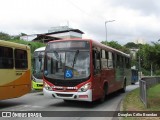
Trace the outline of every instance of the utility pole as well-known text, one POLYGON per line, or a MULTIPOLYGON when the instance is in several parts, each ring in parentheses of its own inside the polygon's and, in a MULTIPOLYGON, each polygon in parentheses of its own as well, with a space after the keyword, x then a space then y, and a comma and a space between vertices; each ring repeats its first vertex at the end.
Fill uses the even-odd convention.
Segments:
POLYGON ((151 76, 153 76, 153 67, 151 62, 151 76))
POLYGON ((108 20, 110 21, 105 21, 105 25, 106 35, 106 43, 107 41, 107 23, 116 21, 114 20, 108 20))
POLYGON ((141 59, 139 55, 139 79, 141 79, 141 59))

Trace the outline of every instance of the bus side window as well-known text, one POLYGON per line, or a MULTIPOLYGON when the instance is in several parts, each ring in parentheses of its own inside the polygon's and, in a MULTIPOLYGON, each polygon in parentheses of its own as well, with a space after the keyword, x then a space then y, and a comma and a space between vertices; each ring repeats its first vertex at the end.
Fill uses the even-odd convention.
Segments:
POLYGON ((113 68, 115 68, 116 64, 115 55, 116 54, 112 53, 113 64, 113 68))
POLYGON ((123 68, 127 67, 125 65, 125 57, 122 58, 123 62, 123 68))
POLYGON ((113 68, 113 54, 110 52, 108 52, 108 68, 113 68))
POLYGON ((13 49, 12 48, 0 46, 0 68, 7 69, 13 69, 13 64, 14 66, 13 61, 13 49))
POLYGON ((28 68, 27 55, 27 51, 19 49, 15 49, 15 54, 14 52, 15 56, 15 68, 18 69, 27 69, 28 68))
POLYGON ((108 55, 105 53, 108 53, 104 50, 102 50, 101 53, 101 69, 106 69, 107 67, 107 61, 108 55))
POLYGON ((131 65, 130 60, 130 59, 126 57, 125 61, 126 67, 126 68, 130 68, 131 67, 130 63, 131 65))
POLYGON ((93 52, 93 62, 94 70, 94 74, 98 74, 100 71, 100 52, 96 50, 93 50, 92 54, 93 52))
POLYGON ((120 56, 118 54, 116 57, 116 68, 120 68, 120 56))

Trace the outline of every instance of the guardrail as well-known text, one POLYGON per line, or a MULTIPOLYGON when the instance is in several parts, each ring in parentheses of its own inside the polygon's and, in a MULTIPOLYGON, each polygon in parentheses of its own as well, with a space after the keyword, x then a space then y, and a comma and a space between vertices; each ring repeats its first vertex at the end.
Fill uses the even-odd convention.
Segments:
POLYGON ((147 92, 146 81, 142 80, 139 80, 140 90, 140 98, 144 105, 147 107, 147 92))
POLYGON ((140 91, 140 98, 142 102, 143 102, 146 107, 148 107, 147 92, 148 89, 155 85, 160 83, 160 77, 143 77, 143 79, 142 77, 140 81, 139 79, 140 91))

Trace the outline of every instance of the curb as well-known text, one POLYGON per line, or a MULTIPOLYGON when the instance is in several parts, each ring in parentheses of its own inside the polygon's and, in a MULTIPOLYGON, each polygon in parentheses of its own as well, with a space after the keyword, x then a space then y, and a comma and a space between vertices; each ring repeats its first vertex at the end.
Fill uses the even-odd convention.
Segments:
MULTIPOLYGON (((119 111, 124 111, 123 108, 123 103, 125 98, 129 93, 133 91, 133 90, 130 91, 124 95, 124 96, 121 100, 117 108, 117 111, 119 106, 119 111)), ((123 120, 123 117, 119 117, 118 116, 119 120, 123 120)), ((137 89, 137 88, 136 87, 136 89, 137 89)), ((134 90, 135 90, 135 89, 134 88, 134 90)))

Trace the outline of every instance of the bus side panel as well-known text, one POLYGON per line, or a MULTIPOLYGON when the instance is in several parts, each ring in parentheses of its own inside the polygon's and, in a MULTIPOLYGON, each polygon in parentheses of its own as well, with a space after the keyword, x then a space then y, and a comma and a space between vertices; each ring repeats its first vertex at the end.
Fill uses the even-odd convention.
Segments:
POLYGON ((27 70, 24 74, 15 80, 13 78, 13 81, 7 84, 4 84, 0 86, 0 100, 5 99, 13 98, 22 96, 23 95, 31 91, 31 87, 30 70, 27 70))
POLYGON ((29 85, 21 85, 17 86, 8 86, 0 87, 0 100, 8 99, 12 98, 16 98, 24 95, 27 93, 29 93, 31 89, 30 90, 31 86, 29 85))
POLYGON ((94 101, 100 98, 101 98, 102 94, 103 94, 102 90, 101 79, 101 75, 99 74, 95 75, 94 74, 92 81, 92 101, 94 101))
POLYGON ((31 90, 31 74, 30 70, 27 70, 27 71, 23 73, 23 75, 16 80, 14 81, 14 85, 15 87, 14 92, 15 96, 19 97, 25 94, 30 92, 31 90))
POLYGON ((0 87, 0 100, 9 99, 10 98, 14 98, 15 97, 14 92, 14 88, 11 84, 11 86, 6 86, 0 87))
POLYGON ((113 69, 105 69, 103 70, 102 71, 102 76, 101 76, 103 81, 102 85, 103 87, 104 82, 107 82, 108 86, 107 94, 112 93, 115 89, 115 70, 113 69))
MULTIPOLYGON (((12 68, 10 68, 3 66, 0 70, 0 100, 5 99, 7 99, 21 96, 27 93, 31 90, 31 77, 30 73, 31 65, 31 55, 29 46, 24 45, 0 40, 0 46, 8 47, 13 49, 13 54, 12 58, 10 58, 7 56, 8 58, 5 60, 9 59, 13 59, 13 63, 15 63, 12 68), (28 66, 27 70, 23 69, 15 69, 16 67, 15 49, 18 50, 23 50, 27 51, 27 59, 26 57, 21 60, 18 58, 19 59, 16 59, 21 61, 21 63, 22 65, 22 61, 27 60, 28 64, 28 66)), ((17 60, 17 64, 18 65, 20 64, 17 60)), ((3 65, 2 62, 1 65, 3 65)))
POLYGON ((127 85, 130 85, 131 83, 131 69, 126 68, 125 70, 125 74, 127 81, 127 85))
POLYGON ((14 93, 15 97, 19 97, 24 95, 30 92, 31 90, 31 85, 17 85, 19 86, 15 86, 14 91, 14 93))
POLYGON ((92 90, 93 96, 92 94, 93 98, 93 101, 98 99, 102 97, 103 93, 103 88, 105 83, 109 84, 108 85, 107 88, 108 86, 107 94, 114 92, 116 88, 115 79, 114 75, 115 73, 113 69, 104 69, 106 70, 101 70, 101 73, 93 76, 92 84, 92 88, 93 92, 92 90))
POLYGON ((15 76, 15 70, 13 69, 0 69, 0 86, 6 86, 13 85, 13 81, 19 78, 17 77, 19 76, 15 76))
POLYGON ((14 92, 14 80, 18 78, 16 77, 15 76, 15 71, 12 69, 0 69, 0 78, 1 76, 0 81, 0 100, 7 99, 15 97, 14 92))
POLYGON ((115 91, 119 90, 119 89, 123 88, 124 80, 125 73, 125 69, 121 67, 119 68, 115 68, 116 72, 115 76, 116 78, 116 83, 115 81, 116 87, 115 91))
POLYGON ((16 70, 16 74, 15 72, 16 76, 19 76, 19 78, 14 81, 14 85, 22 85, 26 84, 31 85, 31 74, 30 70, 23 71, 23 72, 16 70))

